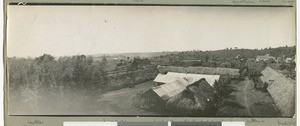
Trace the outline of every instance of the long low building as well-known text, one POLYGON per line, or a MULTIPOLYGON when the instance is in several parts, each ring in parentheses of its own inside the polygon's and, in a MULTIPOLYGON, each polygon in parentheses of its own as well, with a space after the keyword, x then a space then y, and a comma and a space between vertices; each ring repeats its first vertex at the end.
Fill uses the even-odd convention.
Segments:
POLYGON ((183 78, 187 78, 190 84, 195 82, 203 78, 213 87, 215 82, 219 80, 220 76, 221 75, 213 75, 197 74, 183 73, 169 72, 168 71, 167 75, 172 76, 180 77, 183 78))
POLYGON ((285 78, 285 77, 284 75, 269 67, 265 68, 261 73, 262 73, 262 77, 261 75, 260 78, 263 82, 268 84, 269 86, 273 84, 276 79, 281 78, 285 78))
POLYGON ((173 72, 169 72, 166 74, 158 74, 156 78, 153 80, 158 83, 159 83, 159 85, 173 82, 181 78, 183 78, 187 79, 188 83, 190 84, 195 82, 203 78, 213 87, 216 80, 217 81, 218 81, 220 77, 220 75, 212 75, 198 74, 182 73, 173 72))
POLYGON ((180 78, 176 76, 172 76, 165 74, 163 74, 159 73, 154 80, 154 82, 159 83, 159 85, 167 83, 171 83, 179 79, 180 78))
POLYGON ((186 78, 182 78, 180 79, 179 79, 173 82, 169 83, 154 87, 151 88, 151 90, 155 92, 161 99, 165 101, 174 96, 178 94, 184 90, 185 90, 185 89, 189 84, 188 80, 184 79, 186 78))
POLYGON ((268 84, 268 88, 267 89, 269 93, 273 99, 278 109, 283 117, 293 117, 293 116, 295 113, 295 94, 296 82, 293 80, 284 76, 284 75, 273 69, 269 67, 266 68, 266 69, 262 71, 262 75, 263 74, 260 78, 263 82, 268 84))
POLYGON ((173 72, 181 73, 198 74, 216 75, 227 75, 233 78, 238 78, 240 76, 239 69, 225 68, 221 68, 203 67, 185 67, 167 66, 161 66, 158 68, 160 73, 164 73, 173 72))

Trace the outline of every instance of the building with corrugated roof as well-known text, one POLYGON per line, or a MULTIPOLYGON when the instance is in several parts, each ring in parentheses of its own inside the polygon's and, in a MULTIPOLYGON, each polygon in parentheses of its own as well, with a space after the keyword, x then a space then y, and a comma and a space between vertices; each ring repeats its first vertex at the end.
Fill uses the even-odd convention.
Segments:
POLYGON ((156 81, 157 85, 155 86, 161 85, 166 83, 170 83, 175 81, 179 79, 180 78, 176 76, 172 76, 165 74, 161 74, 159 73, 154 80, 155 83, 156 81))
POLYGON ((213 87, 215 82, 219 80, 220 76, 221 75, 213 75, 199 74, 183 73, 172 72, 168 72, 167 75, 176 77, 187 78, 187 79, 189 82, 191 84, 203 78, 209 83, 209 85, 213 87))
POLYGON ((213 88, 215 81, 218 81, 220 77, 220 75, 212 75, 198 74, 184 73, 170 72, 166 73, 168 74, 161 74, 159 73, 154 80, 157 84, 158 85, 169 83, 171 83, 181 78, 183 78, 187 79, 189 84, 193 83, 201 79, 201 78, 205 78, 205 79, 213 88))
POLYGON ((190 86, 197 86, 197 87, 201 86, 205 87, 205 89, 209 88, 211 90, 206 90, 212 93, 213 87, 211 87, 209 83, 203 78, 198 80, 193 83, 189 83, 189 81, 185 78, 179 78, 179 79, 173 82, 153 87, 148 90, 139 96, 140 98, 144 99, 144 103, 148 105, 147 108, 150 108, 156 106, 165 106, 166 102, 171 98, 181 93, 185 90, 189 89, 190 91, 190 86), (201 85, 199 84, 197 83, 201 83, 201 85))
POLYGON ((184 78, 181 78, 173 82, 164 84, 159 86, 153 87, 150 89, 153 91, 163 100, 165 101, 174 96, 178 94, 184 90, 189 84, 188 80, 184 78))

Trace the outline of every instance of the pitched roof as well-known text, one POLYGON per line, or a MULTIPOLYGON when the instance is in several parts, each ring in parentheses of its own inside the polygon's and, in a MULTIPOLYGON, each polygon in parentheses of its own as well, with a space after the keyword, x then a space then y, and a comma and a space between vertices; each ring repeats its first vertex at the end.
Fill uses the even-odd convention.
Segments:
POLYGON ((260 77, 263 82, 265 82, 269 83, 269 87, 267 89, 269 93, 272 97, 274 101, 282 116, 287 117, 292 117, 295 113, 295 86, 296 82, 293 80, 284 76, 284 75, 273 69, 269 67, 266 68, 266 69, 262 71, 263 76, 260 77))
POLYGON ((269 67, 265 68, 261 73, 262 73, 262 77, 261 75, 260 78, 263 82, 269 83, 267 84, 272 85, 272 83, 276 80, 274 79, 280 78, 284 78, 286 77, 275 70, 269 67))
POLYGON ((204 113, 206 112, 203 112, 210 109, 211 103, 208 102, 214 102, 213 92, 213 88, 204 80, 206 79, 200 79, 192 84, 188 85, 188 87, 183 91, 173 97, 168 100, 166 104, 167 108, 176 112, 182 113, 185 114, 193 114, 193 113, 198 115, 201 114, 205 115, 204 113))
POLYGON ((287 117, 292 117, 295 113, 295 91, 296 85, 295 87, 296 82, 288 78, 284 77, 282 78, 278 78, 274 81, 272 85, 267 88, 268 91, 274 100, 274 101, 276 105, 280 111, 282 116, 287 117))
POLYGON ((183 91, 186 87, 188 85, 189 85, 188 81, 186 79, 182 78, 180 79, 178 79, 178 80, 171 83, 164 84, 159 86, 154 87, 150 88, 160 97, 165 101, 174 96, 178 94, 183 91))
POLYGON ((214 86, 214 82, 219 80, 220 76, 221 75, 213 75, 197 74, 181 73, 172 72, 168 72, 167 75, 172 76, 184 78, 187 78, 189 82, 189 84, 191 84, 203 78, 205 78, 205 79, 209 84, 209 85, 213 87, 214 86))
POLYGON ((218 75, 226 75, 235 76, 239 76, 239 69, 225 68, 220 68, 204 67, 184 67, 168 66, 160 66, 159 69, 160 73, 173 72, 186 73, 201 74, 218 75))
POLYGON ((166 74, 161 74, 159 73, 154 80, 155 82, 166 83, 170 83, 175 81, 179 79, 179 77, 174 76, 170 76, 166 74))

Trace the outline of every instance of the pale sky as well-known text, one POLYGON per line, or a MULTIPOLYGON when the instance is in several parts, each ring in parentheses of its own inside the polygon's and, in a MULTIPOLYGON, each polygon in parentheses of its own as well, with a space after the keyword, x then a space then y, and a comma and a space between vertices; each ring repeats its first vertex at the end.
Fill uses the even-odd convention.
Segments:
POLYGON ((251 48, 249 49, 259 48, 284 46, 286 45, 291 46, 295 45, 295 16, 293 8, 275 7, 267 7, 263 8, 259 7, 193 7, 167 6, 69 6, 9 6, 8 11, 8 31, 7 44, 8 56, 27 57, 33 57, 41 55, 45 53, 57 56, 84 54, 135 52, 179 51, 199 49, 200 50, 210 50, 223 49, 228 47, 251 48))

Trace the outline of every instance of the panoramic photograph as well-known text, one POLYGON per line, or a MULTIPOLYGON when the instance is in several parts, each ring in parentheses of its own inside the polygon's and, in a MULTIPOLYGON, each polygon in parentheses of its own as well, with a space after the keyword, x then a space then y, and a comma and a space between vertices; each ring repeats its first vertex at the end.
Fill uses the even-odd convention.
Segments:
POLYGON ((8 97, 8 115, 82 115, 105 116, 176 117, 285 117, 290 118, 295 116, 296 72, 295 17, 293 8, 231 7, 163 6, 71 6, 67 5, 59 6, 25 6, 9 5, 7 17, 6 66, 6 77, 8 97))

